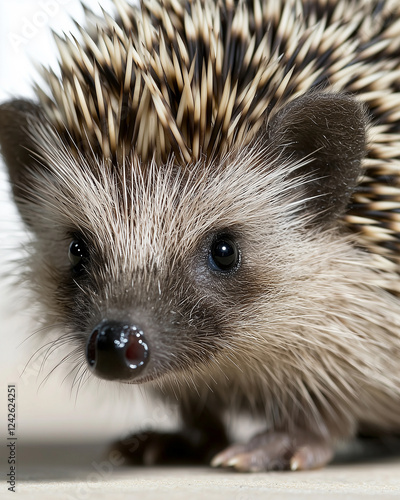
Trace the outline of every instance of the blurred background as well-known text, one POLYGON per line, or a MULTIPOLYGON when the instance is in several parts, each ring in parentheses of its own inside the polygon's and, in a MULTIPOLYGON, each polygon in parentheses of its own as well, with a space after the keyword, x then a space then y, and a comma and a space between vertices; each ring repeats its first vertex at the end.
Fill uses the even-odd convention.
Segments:
MULTIPOLYGON (((1 338, 0 359, 0 379, 2 400, 0 397, 0 436, 4 436, 7 430, 6 422, 7 406, 7 384, 17 384, 17 435, 20 441, 52 442, 56 440, 78 441, 83 437, 87 440, 100 440, 106 443, 115 438, 122 438, 129 430, 162 426, 167 427, 173 424, 171 412, 160 407, 150 407, 145 396, 138 389, 95 380, 91 380, 78 390, 72 386, 72 378, 66 376, 71 366, 64 364, 57 368, 62 355, 58 350, 44 362, 46 348, 34 353, 50 339, 38 332, 21 287, 9 286, 10 279, 17 271, 10 261, 18 255, 18 247, 26 240, 27 236, 12 203, 3 165, 0 160, 0 331, 1 338)), ((15 96, 33 98, 32 82, 39 79, 35 66, 42 63, 57 68, 57 53, 51 30, 58 32, 77 32, 71 17, 83 24, 83 8, 78 0, 15 0, 11 2, 0 1, 0 103, 15 96)), ((85 1, 96 12, 101 13, 101 6, 112 13, 111 1, 85 1)))

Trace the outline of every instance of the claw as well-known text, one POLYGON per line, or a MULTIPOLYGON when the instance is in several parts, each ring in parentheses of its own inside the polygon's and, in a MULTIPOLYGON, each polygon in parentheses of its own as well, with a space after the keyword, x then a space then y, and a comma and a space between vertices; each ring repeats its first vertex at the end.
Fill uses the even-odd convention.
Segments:
POLYGON ((257 436, 246 444, 231 446, 216 455, 211 462, 212 467, 231 467, 238 471, 257 472, 275 470, 306 470, 321 467, 330 461, 333 455, 333 446, 322 438, 313 435, 305 431, 298 431, 297 433, 275 432, 270 431, 257 436))
POLYGON ((223 463, 224 459, 224 453, 219 453, 212 459, 211 464, 212 467, 217 467, 221 465, 223 463))

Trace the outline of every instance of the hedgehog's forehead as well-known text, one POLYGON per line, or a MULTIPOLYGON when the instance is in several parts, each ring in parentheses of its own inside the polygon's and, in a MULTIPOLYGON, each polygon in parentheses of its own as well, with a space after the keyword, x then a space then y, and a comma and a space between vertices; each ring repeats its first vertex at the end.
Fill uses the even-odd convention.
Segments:
POLYGON ((236 207, 230 206, 230 215, 221 208, 215 198, 217 193, 210 192, 211 178, 199 169, 198 173, 190 172, 176 166, 152 166, 142 171, 128 163, 124 168, 114 168, 113 175, 109 169, 103 165, 102 172, 94 175, 91 181, 79 176, 76 180, 76 185, 80 185, 79 191, 71 190, 70 194, 72 202, 67 215, 67 224, 77 228, 89 245, 96 249, 101 257, 99 262, 107 262, 115 268, 124 265, 124 272, 130 273, 152 266, 160 271, 178 256, 184 257, 193 252, 214 227, 227 224, 226 220, 232 217, 236 207))
POLYGON ((195 246, 211 232, 233 227, 258 224, 262 211, 270 211, 271 218, 283 212, 279 199, 282 187, 279 181, 279 168, 264 170, 260 162, 264 153, 256 148, 244 148, 217 163, 210 164, 205 160, 183 167, 173 161, 161 166, 154 162, 142 163, 134 154, 121 164, 115 164, 101 160, 77 160, 66 148, 63 155, 53 162, 48 155, 47 162, 54 174, 51 184, 45 177, 41 189, 43 202, 52 214, 56 207, 59 213, 54 216, 65 226, 79 231, 95 244, 103 248, 126 247, 155 250, 165 254, 171 251, 187 251, 195 246))
POLYGON ((116 233, 130 233, 134 241, 148 241, 149 234, 157 235, 158 244, 165 245, 161 240, 166 239, 171 243, 171 238, 193 231, 206 230, 216 222, 229 218, 227 204, 231 215, 236 221, 235 197, 226 196, 221 199, 221 194, 234 189, 241 174, 234 169, 230 176, 223 170, 229 168, 227 164, 210 166, 204 161, 191 165, 182 166, 172 161, 164 166, 154 162, 143 163, 134 155, 121 165, 98 164, 96 170, 84 173, 80 171, 75 180, 75 184, 80 186, 80 191, 74 196, 73 188, 70 195, 77 200, 82 208, 80 200, 84 194, 88 202, 84 210, 89 226, 94 212, 102 212, 103 226, 113 226, 116 233))

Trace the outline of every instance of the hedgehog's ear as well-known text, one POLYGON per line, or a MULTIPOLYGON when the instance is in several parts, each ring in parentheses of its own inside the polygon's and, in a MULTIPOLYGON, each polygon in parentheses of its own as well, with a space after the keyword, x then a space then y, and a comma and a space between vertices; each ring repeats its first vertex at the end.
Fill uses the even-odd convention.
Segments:
POLYGON ((289 103, 272 118, 268 126, 268 138, 274 150, 285 159, 298 162, 309 161, 306 165, 300 167, 293 172, 292 176, 302 176, 305 182, 301 190, 304 212, 315 216, 313 220, 317 223, 329 223, 344 212, 361 172, 361 166, 366 150, 366 131, 368 124, 367 114, 363 105, 348 95, 318 93, 314 92, 298 98, 289 103))
POLYGON ((14 100, 9 102, 3 103, 0 107, 0 146, 2 155, 6 165, 16 201, 20 209, 27 195, 26 187, 29 186, 29 173, 34 168, 38 168, 39 164, 34 158, 34 145, 29 130, 29 125, 34 121, 43 120, 43 115, 39 106, 31 101, 23 100, 14 100))

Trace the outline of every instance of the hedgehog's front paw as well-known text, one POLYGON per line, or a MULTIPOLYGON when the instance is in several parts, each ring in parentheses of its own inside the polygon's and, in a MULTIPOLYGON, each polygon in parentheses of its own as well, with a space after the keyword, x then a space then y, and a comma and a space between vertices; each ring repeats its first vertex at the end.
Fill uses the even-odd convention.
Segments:
POLYGON ((321 438, 304 431, 298 431, 294 433, 280 432, 274 432, 270 431, 256 436, 246 444, 230 446, 214 457, 211 463, 214 466, 231 467, 239 471, 248 472, 256 472, 276 470, 302 470, 318 468, 327 464, 333 458, 333 448, 331 444, 321 438))
MULTIPOLYGON (((215 448, 215 443, 210 443, 207 437, 203 432, 195 430, 185 431, 173 433, 160 433, 152 431, 135 434, 115 443, 112 449, 120 451, 127 463, 134 465, 168 465, 207 464, 218 448, 215 448)), ((220 441, 221 448, 227 444, 226 439, 220 441)))

